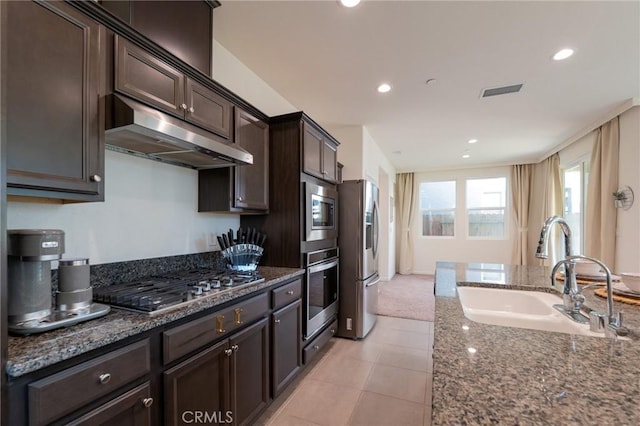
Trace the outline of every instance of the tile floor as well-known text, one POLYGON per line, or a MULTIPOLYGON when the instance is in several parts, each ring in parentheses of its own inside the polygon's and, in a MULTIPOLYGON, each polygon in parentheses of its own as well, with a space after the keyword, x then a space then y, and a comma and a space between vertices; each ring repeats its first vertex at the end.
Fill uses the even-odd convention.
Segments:
POLYGON ((429 426, 431 422, 431 393, 433 330, 433 323, 413 320, 379 316, 375 327, 365 339, 360 341, 338 338, 334 338, 325 348, 321 357, 317 357, 275 401, 256 423, 269 426, 358 425, 374 426, 378 425, 429 426))

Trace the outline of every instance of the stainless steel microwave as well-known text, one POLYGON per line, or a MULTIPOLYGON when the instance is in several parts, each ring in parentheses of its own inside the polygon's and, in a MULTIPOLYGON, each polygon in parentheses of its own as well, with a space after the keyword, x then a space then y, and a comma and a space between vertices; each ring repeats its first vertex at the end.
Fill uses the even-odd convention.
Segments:
POLYGON ((336 190, 331 187, 314 184, 309 182, 304 182, 305 194, 305 241, 315 241, 331 239, 336 239, 338 235, 338 195, 336 190))

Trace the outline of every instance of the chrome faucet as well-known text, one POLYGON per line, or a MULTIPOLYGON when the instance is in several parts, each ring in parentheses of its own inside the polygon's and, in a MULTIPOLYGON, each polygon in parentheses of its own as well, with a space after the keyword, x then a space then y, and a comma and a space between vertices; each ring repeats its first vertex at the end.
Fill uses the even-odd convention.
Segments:
MULTIPOLYGON (((596 258, 580 255, 574 255, 566 258, 558 263, 557 266, 561 263, 573 263, 578 259, 587 260, 596 263, 604 272, 606 276, 607 304, 607 313, 605 318, 604 314, 593 310, 589 312, 590 330, 597 332, 604 332, 607 337, 624 336, 628 334, 629 330, 623 326, 623 312, 615 313, 613 308, 612 275, 610 269, 602 262, 596 258)), ((594 283, 583 287, 583 290, 594 285, 594 283)), ((555 274, 556 266, 552 274, 552 280, 555 274)))
POLYGON ((536 252, 536 257, 542 259, 548 259, 549 234, 551 229, 554 224, 558 224, 561 228, 564 235, 565 259, 557 263, 553 268, 551 277, 552 285, 555 285, 555 274, 560 265, 564 265, 565 272, 565 276, 563 292, 563 300, 564 312, 575 320, 581 322, 587 322, 588 320, 584 315, 580 314, 580 310, 585 299, 578 287, 575 271, 575 261, 571 260, 571 231, 569 226, 565 219, 559 216, 553 216, 546 219, 542 228, 536 252))

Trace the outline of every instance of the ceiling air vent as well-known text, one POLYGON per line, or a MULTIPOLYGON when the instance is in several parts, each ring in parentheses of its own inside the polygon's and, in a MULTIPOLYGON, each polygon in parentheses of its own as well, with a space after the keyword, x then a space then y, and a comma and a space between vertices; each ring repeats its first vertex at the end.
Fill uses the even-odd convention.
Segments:
POLYGON ((524 84, 517 84, 513 85, 506 86, 487 89, 483 89, 481 95, 482 98, 513 93, 519 92, 524 84))

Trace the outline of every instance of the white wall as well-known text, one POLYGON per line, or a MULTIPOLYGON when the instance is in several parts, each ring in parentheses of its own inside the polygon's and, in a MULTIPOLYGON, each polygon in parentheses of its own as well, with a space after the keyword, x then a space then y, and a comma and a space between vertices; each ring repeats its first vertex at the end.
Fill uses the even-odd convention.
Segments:
POLYGON ((105 162, 105 202, 64 204, 41 202, 10 201, 7 207, 7 229, 42 228, 61 229, 65 231, 66 257, 89 257, 91 264, 95 264, 208 251, 213 249, 207 245, 207 234, 217 234, 239 226, 239 216, 204 213, 197 213, 197 171, 107 150, 105 162))
POLYGON ((416 198, 416 205, 415 214, 412 224, 412 232, 414 236, 414 274, 433 274, 435 270, 435 262, 440 261, 498 263, 511 264, 511 257, 514 245, 515 232, 511 210, 511 199, 509 183, 509 167, 486 168, 455 170, 450 170, 416 173, 414 177, 415 186, 414 193, 419 195, 419 183, 426 181, 456 180, 456 204, 458 208, 456 214, 456 236, 452 238, 441 237, 437 238, 422 236, 421 226, 422 222, 419 206, 419 197, 416 198), (466 234, 466 211, 461 207, 465 205, 465 179, 470 178, 499 177, 500 176, 507 177, 507 234, 504 239, 487 240, 483 239, 467 239, 466 234))
POLYGON ((242 98, 262 112, 269 116, 273 116, 293 112, 299 110, 272 88, 257 75, 241 62, 223 46, 214 40, 214 60, 213 79, 242 98))
POLYGON ((338 127, 328 126, 324 128, 341 143, 338 148, 337 161, 343 164, 343 180, 355 180, 364 178, 363 139, 363 130, 362 126, 342 126, 338 127))
POLYGON ((628 210, 617 209, 616 253, 616 263, 614 271, 619 272, 640 272, 640 201, 637 197, 640 197, 640 107, 637 106, 621 114, 619 119, 620 135, 619 187, 626 185, 631 187, 636 198, 632 207, 628 210))

